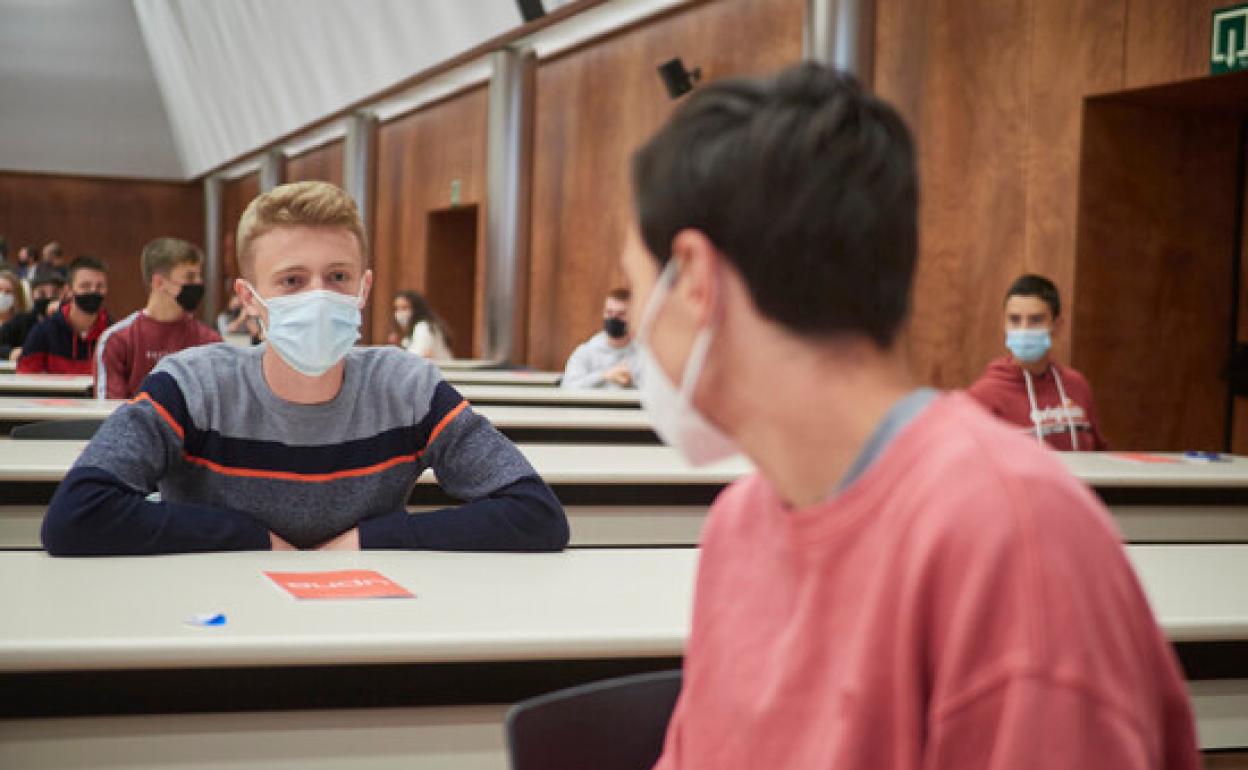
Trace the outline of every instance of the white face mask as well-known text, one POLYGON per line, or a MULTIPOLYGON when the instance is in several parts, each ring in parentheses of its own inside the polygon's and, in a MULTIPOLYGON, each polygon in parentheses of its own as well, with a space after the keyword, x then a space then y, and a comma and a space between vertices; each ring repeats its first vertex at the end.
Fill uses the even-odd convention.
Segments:
POLYGON ((6 313, 14 306, 15 298, 13 293, 5 291, 6 292, 0 292, 0 313, 6 313))
POLYGON ((412 311, 408 310, 398 310, 400 311, 395 311, 394 316, 396 322, 401 328, 406 329, 411 322, 412 318, 412 311))
POLYGON ((668 445, 674 448, 692 465, 699 466, 734 456, 740 451, 733 441, 704 417, 693 404, 693 398, 713 337, 712 326, 700 329, 694 342, 680 382, 673 385, 651 351, 647 342, 651 323, 668 294, 676 276, 674 260, 670 260, 658 280, 641 318, 636 337, 641 369, 639 386, 642 404, 660 438, 668 445))
POLYGON ((247 284, 256 300, 268 310, 268 324, 262 323, 266 340, 290 367, 308 376, 319 376, 343 359, 350 349, 360 337, 362 286, 359 295, 353 296, 322 289, 308 291, 264 300, 251 284, 247 284))

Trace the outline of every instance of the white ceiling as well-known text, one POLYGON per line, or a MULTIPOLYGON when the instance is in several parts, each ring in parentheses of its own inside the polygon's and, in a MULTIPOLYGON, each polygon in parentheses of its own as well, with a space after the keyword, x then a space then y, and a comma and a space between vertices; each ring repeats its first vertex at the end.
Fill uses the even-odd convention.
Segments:
POLYGON ((93 175, 189 179, 521 24, 521 17, 513 0, 0 0, 0 169, 93 175))

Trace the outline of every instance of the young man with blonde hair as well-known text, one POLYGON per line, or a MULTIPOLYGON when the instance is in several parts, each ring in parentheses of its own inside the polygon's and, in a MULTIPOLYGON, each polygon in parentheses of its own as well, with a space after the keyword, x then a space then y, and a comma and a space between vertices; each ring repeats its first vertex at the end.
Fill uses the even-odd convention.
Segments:
POLYGON ((136 398, 112 414, 59 487, 43 524, 43 544, 52 555, 133 554, 223 550, 314 549, 560 550, 567 542, 568 526, 561 505, 518 450, 470 407, 429 362, 398 349, 354 347, 373 276, 367 265, 367 243, 356 205, 342 189, 320 181, 282 185, 254 199, 240 219, 237 241, 241 273, 234 290, 264 326, 266 343, 249 349, 226 345, 198 346, 164 358, 142 385, 136 398), (405 508, 413 484, 428 467, 434 469, 439 485, 461 505, 413 516, 405 508), (158 489, 160 502, 147 498, 158 489))
POLYGON ((101 338, 97 351, 95 392, 98 398, 120 399, 132 397, 161 358, 187 348, 222 341, 222 337, 193 316, 204 296, 203 253, 197 246, 180 239, 166 237, 153 240, 144 247, 141 258, 141 267, 144 280, 149 289, 149 299, 146 307, 133 313, 107 329, 101 338))

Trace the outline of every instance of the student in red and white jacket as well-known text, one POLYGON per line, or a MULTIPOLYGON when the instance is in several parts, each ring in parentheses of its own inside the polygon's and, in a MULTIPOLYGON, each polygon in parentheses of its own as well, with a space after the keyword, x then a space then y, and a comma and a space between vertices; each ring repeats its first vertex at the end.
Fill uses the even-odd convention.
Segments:
POLYGON ((193 313, 204 297, 203 254, 197 246, 179 239, 166 237, 153 240, 144 247, 141 259, 143 277, 150 291, 147 305, 107 329, 100 341, 95 372, 95 393, 100 399, 129 399, 138 393, 141 383, 163 357, 190 347, 222 341, 222 336, 196 319, 193 313))
POLYGON ((24 343, 17 365, 17 373, 34 373, 91 375, 98 340, 111 323, 107 313, 101 308, 108 292, 108 274, 106 265, 98 259, 81 255, 71 263, 68 276, 69 294, 61 302, 57 312, 51 314, 31 330, 24 343))
POLYGON ((1027 274, 1016 279, 1007 292, 1004 305, 1005 343, 1011 354, 993 361, 967 392, 995 416, 1034 435, 1038 442, 1058 450, 1106 450, 1108 445, 1098 426, 1091 386, 1079 372, 1054 361, 1051 353, 1052 337, 1063 328, 1060 295, 1052 281, 1039 275, 1027 274))

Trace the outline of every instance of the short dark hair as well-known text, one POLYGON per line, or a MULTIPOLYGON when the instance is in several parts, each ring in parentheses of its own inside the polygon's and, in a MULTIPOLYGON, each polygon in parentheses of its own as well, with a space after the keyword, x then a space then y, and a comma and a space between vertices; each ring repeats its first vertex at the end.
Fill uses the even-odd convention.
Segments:
POLYGON ((607 295, 608 298, 620 302, 631 302, 631 289, 623 287, 618 287, 610 290, 607 295))
POLYGON ((70 264, 68 270, 67 283, 72 285, 75 275, 81 270, 88 269, 108 274, 108 269, 105 263, 99 259, 95 257, 87 255, 82 255, 75 258, 70 264))
POLYGON ((1008 289, 1003 302, 1008 302, 1009 298, 1016 296, 1037 297, 1043 300, 1049 306, 1054 320, 1061 315, 1061 303, 1060 294, 1055 284, 1048 278, 1035 274, 1025 274, 1015 279, 1008 289))
POLYGON ((852 77, 821 65, 810 63, 791 68, 768 80, 727 79, 696 90, 658 133, 634 154, 632 170, 635 203, 642 237, 651 254, 663 265, 669 260, 672 240, 685 227, 702 231, 741 273, 759 313, 801 336, 865 335, 881 347, 890 347, 907 314, 917 248, 917 183, 913 142, 903 120, 892 107, 864 91, 852 77))
POLYGON ((54 271, 41 274, 31 279, 31 287, 32 291, 35 289, 45 285, 54 285, 59 289, 64 288, 66 282, 64 276, 57 272, 54 271))

